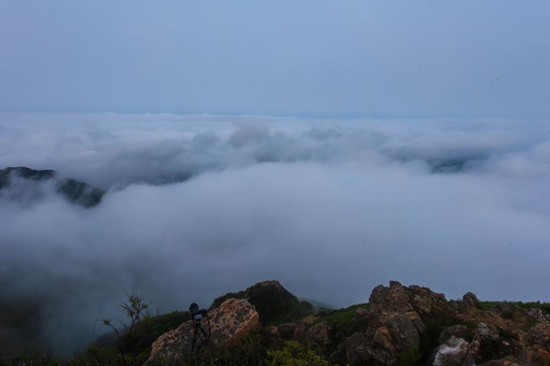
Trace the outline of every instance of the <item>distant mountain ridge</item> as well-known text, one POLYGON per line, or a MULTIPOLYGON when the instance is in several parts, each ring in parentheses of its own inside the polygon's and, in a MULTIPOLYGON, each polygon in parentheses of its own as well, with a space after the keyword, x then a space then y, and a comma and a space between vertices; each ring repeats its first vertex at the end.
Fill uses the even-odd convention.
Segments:
POLYGON ((71 203, 86 208, 97 206, 101 201, 106 192, 99 188, 94 187, 86 183, 70 178, 59 179, 56 170, 37 170, 26 167, 8 167, 0 171, 0 198, 11 200, 21 200, 34 201, 38 200, 43 193, 42 184, 49 182, 54 182, 55 192, 63 197, 71 203))

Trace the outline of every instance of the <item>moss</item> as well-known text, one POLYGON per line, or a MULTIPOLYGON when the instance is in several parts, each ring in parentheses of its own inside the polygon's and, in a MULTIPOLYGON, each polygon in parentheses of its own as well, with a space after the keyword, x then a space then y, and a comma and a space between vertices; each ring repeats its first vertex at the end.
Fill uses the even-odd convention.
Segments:
POLYGON ((336 310, 329 313, 317 320, 317 322, 324 322, 334 327, 346 327, 352 324, 355 319, 356 311, 360 309, 367 309, 369 304, 357 304, 347 308, 336 310))
POLYGON ((413 366, 420 365, 423 358, 422 355, 421 351, 417 348, 415 347, 411 347, 410 349, 400 355, 397 365, 400 366, 413 366))

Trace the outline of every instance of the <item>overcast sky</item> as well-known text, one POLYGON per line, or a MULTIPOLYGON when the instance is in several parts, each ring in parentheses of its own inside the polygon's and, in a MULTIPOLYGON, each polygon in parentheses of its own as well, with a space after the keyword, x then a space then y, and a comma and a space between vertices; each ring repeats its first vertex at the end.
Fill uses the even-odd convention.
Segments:
POLYGON ((92 1, 53 0, 46 1, 0 0, 0 111, 158 112, 199 113, 250 113, 311 116, 363 116, 546 117, 550 115, 550 21, 550 2, 535 0, 467 0, 321 1, 317 0, 267 1, 96 0, 92 1))

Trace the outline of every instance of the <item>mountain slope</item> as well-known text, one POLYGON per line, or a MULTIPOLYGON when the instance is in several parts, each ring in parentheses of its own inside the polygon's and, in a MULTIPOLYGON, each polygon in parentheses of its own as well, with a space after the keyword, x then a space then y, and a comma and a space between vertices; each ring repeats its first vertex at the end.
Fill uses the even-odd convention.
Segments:
POLYGON ((84 182, 69 178, 63 179, 58 178, 57 172, 53 170, 36 170, 26 167, 10 167, 0 170, 0 198, 8 200, 21 202, 24 204, 33 204, 48 194, 49 184, 53 184, 54 192, 66 199, 70 203, 86 208, 94 207, 100 203, 105 193, 104 190, 91 186, 84 182))

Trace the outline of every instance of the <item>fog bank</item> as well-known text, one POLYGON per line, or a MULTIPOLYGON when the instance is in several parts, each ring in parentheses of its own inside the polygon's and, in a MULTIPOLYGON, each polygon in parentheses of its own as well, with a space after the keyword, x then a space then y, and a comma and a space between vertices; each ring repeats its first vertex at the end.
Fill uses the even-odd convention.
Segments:
POLYGON ((91 210, 72 205, 51 193, 29 205, 0 199, 0 297, 4 299, 29 299, 43 303, 41 321, 53 347, 71 352, 105 331, 96 321, 102 314, 114 317, 125 290, 138 289, 161 311, 186 308, 193 300, 206 307, 217 295, 242 289, 260 280, 276 279, 296 295, 342 306, 366 301, 372 288, 391 279, 428 286, 454 299, 471 290, 482 299, 531 300, 549 301, 548 240, 550 233, 550 129, 544 120, 333 120, 240 116, 4 114, 0 116, 0 167, 27 166, 36 169, 56 169, 61 176, 72 177, 109 190, 102 203, 91 210))

